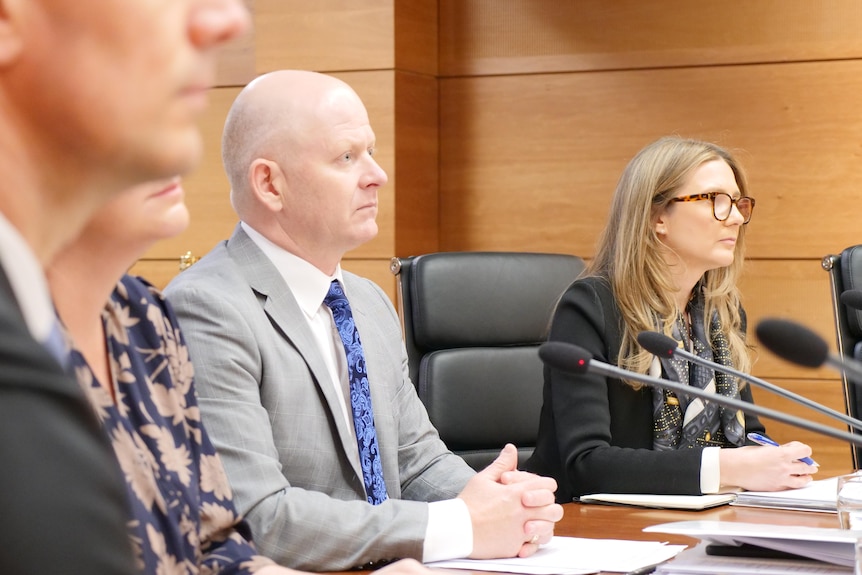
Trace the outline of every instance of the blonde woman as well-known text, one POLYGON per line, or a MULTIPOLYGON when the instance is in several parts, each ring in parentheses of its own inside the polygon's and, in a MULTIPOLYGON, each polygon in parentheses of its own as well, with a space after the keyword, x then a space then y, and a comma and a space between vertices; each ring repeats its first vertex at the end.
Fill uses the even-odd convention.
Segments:
MULTIPOLYGON (((678 340, 681 346, 702 357, 748 372, 751 363, 745 337, 745 317, 737 284, 742 269, 746 226, 756 203, 748 194, 743 171, 730 153, 714 144, 668 136, 646 146, 630 161, 619 180, 595 259, 585 273, 563 295, 555 311, 549 339, 577 344, 605 363, 752 401, 750 389, 730 376, 676 359, 659 358, 640 348, 635 338, 640 331, 660 331, 678 340)), ((778 447, 747 446, 746 432, 765 432, 757 417, 626 381, 591 374, 575 376, 546 367, 543 406, 536 451, 526 468, 558 480, 557 501, 566 501, 583 494, 601 492, 634 492, 664 494, 703 494, 734 488, 773 490, 803 487, 817 468, 797 460, 811 454, 811 448, 797 441, 778 447)))

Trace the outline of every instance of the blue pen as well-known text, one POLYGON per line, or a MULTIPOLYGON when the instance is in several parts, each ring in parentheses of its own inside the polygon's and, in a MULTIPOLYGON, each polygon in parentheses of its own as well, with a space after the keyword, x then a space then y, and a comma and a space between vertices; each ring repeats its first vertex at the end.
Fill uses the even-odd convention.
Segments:
MULTIPOLYGON (((779 446, 779 444, 769 438, 758 433, 752 432, 747 433, 747 438, 757 444, 767 446, 779 446)), ((798 460, 809 465, 818 465, 812 458, 808 457, 804 457, 798 460)))

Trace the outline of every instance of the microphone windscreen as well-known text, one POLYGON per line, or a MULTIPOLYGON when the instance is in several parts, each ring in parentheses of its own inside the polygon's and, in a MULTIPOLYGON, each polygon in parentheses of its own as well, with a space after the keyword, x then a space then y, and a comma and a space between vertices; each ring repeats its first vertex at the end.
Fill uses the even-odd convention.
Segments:
POLYGON ((862 290, 846 290, 840 294, 840 300, 844 305, 857 310, 862 310, 862 290))
POLYGON ((808 367, 819 367, 826 361, 829 352, 827 343, 817 334, 809 329, 792 321, 780 319, 764 319, 756 327, 756 336, 766 348, 785 360, 808 367))
POLYGON ((556 341, 552 341, 544 343, 540 346, 538 351, 540 359, 550 367, 569 373, 580 374, 586 373, 592 355, 581 347, 568 343, 556 341))
POLYGON ((662 357, 672 357, 675 351, 678 347, 677 341, 670 337, 664 334, 652 331, 641 331, 637 336, 637 342, 645 349, 655 355, 662 357))

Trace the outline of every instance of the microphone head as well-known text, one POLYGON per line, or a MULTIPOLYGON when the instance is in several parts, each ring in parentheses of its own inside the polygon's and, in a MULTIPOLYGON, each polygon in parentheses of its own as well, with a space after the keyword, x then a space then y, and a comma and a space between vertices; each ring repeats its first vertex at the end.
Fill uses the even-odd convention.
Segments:
POLYGON ((678 344, 676 340, 664 334, 653 331, 641 331, 637 336, 638 343, 646 350, 655 355, 662 357, 672 357, 674 353, 678 348, 678 344))
POLYGON ((840 300, 842 304, 856 310, 862 310, 862 290, 855 289, 853 290, 846 290, 840 294, 840 300))
POLYGON ((580 374, 586 373, 591 359, 592 355, 584 349, 576 345, 557 341, 549 341, 540 346, 538 352, 540 359, 548 366, 567 373, 580 374))
POLYGON ((829 352, 827 343, 817 334, 804 326, 788 320, 778 319, 764 319, 756 326, 756 334, 761 343, 769 350, 787 361, 812 368, 819 367, 826 361, 829 352))

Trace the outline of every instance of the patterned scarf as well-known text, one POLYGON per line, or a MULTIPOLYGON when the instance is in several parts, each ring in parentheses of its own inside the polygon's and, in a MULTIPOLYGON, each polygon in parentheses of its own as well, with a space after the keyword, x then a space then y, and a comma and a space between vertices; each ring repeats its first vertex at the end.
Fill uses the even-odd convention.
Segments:
MULTIPOLYGON (((742 446, 745 440, 744 416, 741 411, 725 408, 698 398, 679 397, 672 391, 653 388, 654 439, 654 450, 669 450, 705 446, 742 446)), ((729 347, 716 312, 711 318, 707 340, 703 318, 703 294, 696 289, 696 295, 688 304, 686 312, 690 320, 690 330, 686 330, 686 322, 681 314, 676 320, 672 335, 682 347, 702 358, 727 366, 731 366, 729 347)), ((738 383, 735 377, 700 366, 675 356, 671 358, 654 358, 650 371, 652 375, 739 399, 738 383)))

